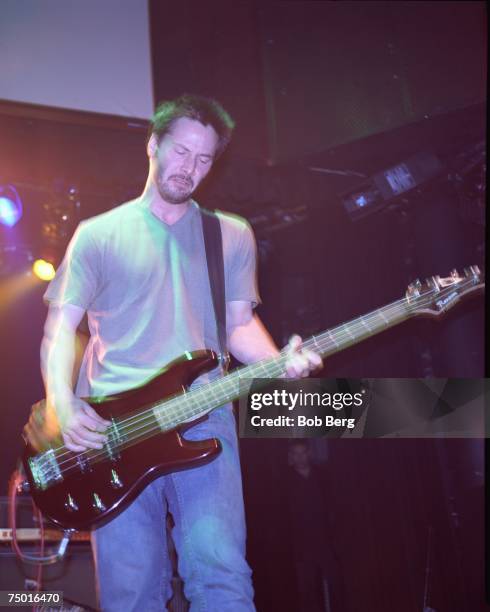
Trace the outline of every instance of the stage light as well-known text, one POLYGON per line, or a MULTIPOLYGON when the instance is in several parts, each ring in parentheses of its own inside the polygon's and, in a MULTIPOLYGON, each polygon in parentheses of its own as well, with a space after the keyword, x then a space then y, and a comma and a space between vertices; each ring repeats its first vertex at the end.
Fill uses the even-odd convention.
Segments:
POLYGON ((44 281, 50 281, 54 278, 55 274, 55 269, 52 263, 43 259, 37 259, 34 263, 32 268, 35 275, 40 279, 44 281))
POLYGON ((11 227, 17 222, 16 214, 17 212, 14 202, 8 198, 0 197, 0 222, 4 225, 11 227))
POLYGON ((17 191, 11 184, 6 186, 0 186, 0 223, 5 226, 12 227, 19 221, 22 216, 22 203, 17 191))

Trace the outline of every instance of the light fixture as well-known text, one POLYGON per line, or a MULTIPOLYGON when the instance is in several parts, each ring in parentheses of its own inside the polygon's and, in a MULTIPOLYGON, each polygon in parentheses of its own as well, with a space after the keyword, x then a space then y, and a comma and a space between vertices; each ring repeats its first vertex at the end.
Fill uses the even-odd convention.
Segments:
POLYGON ((32 269, 34 273, 39 279, 47 282, 52 280, 55 275, 55 269, 52 263, 43 259, 37 259, 33 264, 32 269))
POLYGON ((1 224, 10 228, 16 225, 22 216, 22 202, 17 191, 13 185, 0 185, 0 224, 1 224))

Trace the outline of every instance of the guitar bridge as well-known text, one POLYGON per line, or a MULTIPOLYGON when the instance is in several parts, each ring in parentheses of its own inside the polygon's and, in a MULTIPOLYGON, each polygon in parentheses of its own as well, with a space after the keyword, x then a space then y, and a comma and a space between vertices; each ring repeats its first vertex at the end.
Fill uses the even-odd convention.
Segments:
POLYGON ((51 449, 34 457, 29 458, 28 462, 34 482, 37 488, 43 490, 54 484, 63 480, 63 478, 53 449, 51 449))

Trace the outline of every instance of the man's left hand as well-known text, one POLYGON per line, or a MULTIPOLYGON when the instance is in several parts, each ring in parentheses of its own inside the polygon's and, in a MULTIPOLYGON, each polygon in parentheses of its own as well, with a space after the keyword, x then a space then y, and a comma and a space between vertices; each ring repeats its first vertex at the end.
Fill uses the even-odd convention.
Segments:
POLYGON ((302 338, 297 335, 293 335, 290 339, 287 348, 288 357, 285 365, 286 371, 285 376, 289 378, 297 378, 308 377, 313 370, 320 369, 323 365, 323 361, 319 354, 309 350, 302 348, 302 338))

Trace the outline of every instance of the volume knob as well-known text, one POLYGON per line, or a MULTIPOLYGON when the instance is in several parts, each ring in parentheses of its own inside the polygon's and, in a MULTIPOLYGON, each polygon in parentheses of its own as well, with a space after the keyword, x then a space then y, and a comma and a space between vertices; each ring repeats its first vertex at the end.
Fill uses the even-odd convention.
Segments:
POLYGON ((93 508, 99 512, 102 512, 106 510, 106 507, 97 493, 93 493, 93 502, 92 504, 93 508))
POLYGON ((79 510, 79 508, 72 496, 68 494, 67 500, 64 505, 66 509, 70 511, 71 512, 75 512, 79 510))
POLYGON ((122 488, 123 484, 119 477, 118 473, 113 469, 111 469, 111 478, 110 482, 112 487, 116 489, 122 488))

